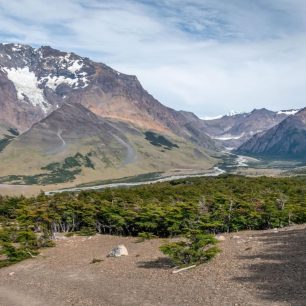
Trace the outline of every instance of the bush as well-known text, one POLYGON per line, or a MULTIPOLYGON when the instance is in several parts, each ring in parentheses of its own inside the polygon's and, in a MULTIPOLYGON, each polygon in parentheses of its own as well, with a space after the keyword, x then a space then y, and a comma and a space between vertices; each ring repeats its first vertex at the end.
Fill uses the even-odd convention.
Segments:
POLYGON ((215 245, 219 242, 211 235, 197 232, 193 232, 186 235, 186 240, 182 241, 169 243, 164 245, 159 248, 164 254, 168 255, 173 263, 174 264, 180 267, 183 267, 195 264, 201 264, 211 259, 220 252, 219 248, 215 245))
POLYGON ((65 237, 70 238, 68 237, 72 237, 76 234, 73 232, 69 232, 65 234, 65 237))
MULTIPOLYGON (((227 231, 252 230, 259 230, 306 222, 306 177, 273 178, 265 177, 252 178, 239 176, 224 175, 219 177, 191 178, 170 182, 126 188, 106 189, 102 191, 84 191, 77 193, 64 193, 47 196, 42 193, 35 197, 8 197, 0 196, 0 249, 2 243, 12 243, 13 247, 18 243, 21 248, 25 248, 31 252, 40 248, 53 245, 52 238, 54 233, 73 233, 83 235, 91 235, 95 233, 117 235, 124 235, 148 239, 154 237, 167 238, 186 234, 186 229, 200 231, 196 234, 207 233, 218 233, 227 231)), ((214 243, 206 241, 203 246, 197 246, 192 237, 168 248, 164 247, 166 252, 175 253, 174 256, 182 266, 190 262, 207 260, 215 255, 214 243)), ((7 261, 1 261, 0 265, 7 264, 7 261)))
POLYGON ((94 236, 96 234, 96 230, 92 228, 85 227, 83 228, 78 232, 76 233, 80 236, 94 236))
POLYGON ((152 234, 153 233, 146 232, 142 232, 138 234, 138 242, 142 242, 146 240, 150 240, 151 239, 156 238, 158 237, 152 234))
POLYGON ((2 246, 2 254, 6 255, 9 258, 3 262, 14 263, 15 263, 31 257, 38 254, 38 252, 34 250, 31 250, 31 251, 26 248, 20 247, 22 248, 18 248, 14 247, 11 243, 3 243, 2 246))

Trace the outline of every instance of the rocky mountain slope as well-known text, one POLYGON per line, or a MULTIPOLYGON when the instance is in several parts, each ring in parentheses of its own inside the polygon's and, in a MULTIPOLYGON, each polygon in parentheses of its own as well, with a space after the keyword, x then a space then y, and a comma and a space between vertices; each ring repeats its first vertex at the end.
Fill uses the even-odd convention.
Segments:
POLYGON ((219 151, 224 147, 234 149, 240 146, 254 135, 265 131, 277 125, 296 111, 286 111, 274 112, 262 109, 242 114, 233 114, 212 120, 201 120, 193 113, 174 110, 161 104, 143 88, 135 76, 123 74, 105 65, 74 54, 60 51, 47 46, 35 49, 27 45, 11 44, 0 44, 0 157, 3 162, 0 165, 0 183, 37 184, 63 183, 77 180, 81 183, 97 180, 179 169, 191 169, 204 170, 210 168, 217 162, 216 157, 220 156, 219 151))
POLYGON ((256 135, 238 148, 237 152, 244 154, 248 154, 269 157, 273 157, 289 159, 306 159, 306 107, 294 115, 292 115, 277 125, 265 132, 256 135))
POLYGON ((214 149, 214 142, 202 132, 200 137, 194 135, 196 131, 187 127, 188 121, 181 113, 163 105, 155 99, 146 91, 142 87, 136 77, 120 73, 103 64, 94 62, 87 58, 81 57, 73 53, 62 52, 48 47, 42 47, 38 49, 34 49, 30 46, 10 44, 0 44, 0 103, 1 113, 0 121, 8 122, 23 132, 66 102, 81 104, 99 116, 111 118, 122 121, 130 122, 134 125, 144 129, 151 129, 161 132, 174 133, 208 148, 214 149))
POLYGON ((235 149, 241 145, 256 134, 265 131, 278 124, 290 115, 296 112, 295 110, 274 112, 266 109, 254 109, 252 112, 229 115, 224 116, 220 118, 211 120, 204 120, 205 125, 203 128, 207 133, 212 138, 217 142, 228 148, 235 149))
POLYGON ((46 47, 35 49, 29 46, 13 44, 0 44, 0 136, 2 143, 0 173, 0 182, 29 183, 52 183, 69 181, 82 176, 82 182, 91 179, 111 178, 178 168, 208 169, 216 162, 210 156, 216 152, 217 148, 214 141, 203 131, 203 122, 194 115, 191 117, 163 105, 143 89, 136 77, 123 74, 103 64, 94 62, 87 58, 46 47))

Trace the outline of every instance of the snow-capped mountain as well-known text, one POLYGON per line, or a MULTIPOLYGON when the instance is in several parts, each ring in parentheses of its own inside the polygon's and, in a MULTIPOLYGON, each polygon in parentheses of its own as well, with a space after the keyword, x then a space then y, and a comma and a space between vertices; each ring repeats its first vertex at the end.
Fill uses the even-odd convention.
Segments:
POLYGON ((80 57, 72 53, 61 52, 48 47, 42 47, 38 49, 34 49, 30 46, 15 44, 0 44, 0 71, 1 89, 0 94, 1 106, 0 120, 7 121, 21 130, 25 130, 63 104, 67 96, 71 91, 83 89, 87 87, 95 72, 92 62, 88 59, 80 57))
POLYGON ((300 111, 300 109, 292 109, 288 110, 282 110, 277 112, 277 114, 284 114, 288 116, 293 115, 294 115, 300 111))
POLYGON ((256 134, 265 131, 281 122, 290 115, 294 114, 297 110, 282 111, 276 112, 265 109, 255 109, 249 113, 241 113, 233 112, 220 118, 211 120, 204 120, 206 133, 217 142, 229 149, 235 149, 241 145, 256 134))
POLYGON ((237 115, 244 114, 243 112, 239 112, 234 110, 232 110, 227 113, 228 114, 223 115, 213 116, 209 116, 201 117, 202 120, 208 120, 206 121, 211 120, 220 119, 224 117, 229 117, 237 115))
POLYGON ((88 179, 88 171, 97 179, 119 176, 181 168, 198 169, 212 167, 216 160, 210 155, 216 152, 215 142, 202 130, 203 122, 197 116, 166 107, 145 91, 135 76, 123 74, 105 65, 74 54, 60 51, 47 46, 35 49, 27 45, 11 44, 0 44, 0 155, 2 162, 0 166, 0 182, 7 182, 18 177, 16 183, 33 182, 52 182, 60 180, 71 180, 70 174, 81 169, 73 169, 68 175, 66 161, 74 160, 73 165, 91 165, 83 174, 82 180, 88 179), (27 179, 30 172, 34 175, 27 179))
POLYGON ((255 110, 250 113, 240 113, 232 112, 222 118, 211 120, 201 120, 193 113, 174 110, 163 105, 143 89, 136 76, 123 74, 105 65, 74 54, 60 51, 47 46, 35 49, 29 46, 16 44, 0 44, 0 159, 0 183, 33 184, 67 183, 77 179, 80 183, 96 180, 106 179, 151 172, 167 171, 173 169, 209 169, 217 162, 220 147, 236 148, 255 134, 266 130, 276 125, 295 111, 272 112, 265 109, 255 110))
POLYGON ((50 47, 43 47, 36 49, 26 45, 6 44, 0 44, 0 93, 0 121, 6 121, 23 132, 66 102, 81 104, 99 116, 125 121, 146 129, 152 129, 162 132, 174 133, 189 139, 209 148, 213 148, 214 144, 208 136, 202 133, 195 137, 194 131, 185 127, 188 121, 181 113, 164 106, 144 90, 135 76, 125 75, 101 63, 97 63, 72 53, 61 52, 50 47))
POLYGON ((238 148, 237 152, 242 154, 273 158, 298 159, 306 160, 306 110, 305 108, 292 115, 292 114, 280 123, 268 130, 262 133, 256 135, 243 144, 238 148))

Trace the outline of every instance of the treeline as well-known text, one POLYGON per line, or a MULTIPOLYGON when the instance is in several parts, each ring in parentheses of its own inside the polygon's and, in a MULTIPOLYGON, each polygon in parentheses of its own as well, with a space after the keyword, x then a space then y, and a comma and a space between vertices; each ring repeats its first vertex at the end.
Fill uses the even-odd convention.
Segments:
POLYGON ((0 253, 2 257, 2 265, 28 257, 33 255, 39 247, 52 245, 52 238, 56 232, 87 234, 95 233, 149 237, 153 236, 162 237, 169 237, 183 234, 191 230, 195 230, 205 233, 214 233, 247 229, 263 229, 285 226, 294 223, 301 223, 306 222, 306 178, 302 177, 282 178, 270 178, 266 177, 254 178, 224 175, 219 177, 203 178, 190 178, 170 182, 131 188, 109 189, 102 191, 85 191, 78 193, 64 193, 47 196, 42 193, 36 197, 27 198, 23 197, 0 197, 0 253))

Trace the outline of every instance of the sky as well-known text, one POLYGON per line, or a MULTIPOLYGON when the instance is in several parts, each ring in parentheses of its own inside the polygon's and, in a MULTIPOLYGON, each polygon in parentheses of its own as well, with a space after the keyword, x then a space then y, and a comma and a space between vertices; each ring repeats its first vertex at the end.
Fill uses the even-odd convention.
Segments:
POLYGON ((306 0, 143 0, 8 0, 0 0, 0 41, 29 44, 33 46, 49 45, 55 48, 76 53, 106 64, 123 73, 136 75, 144 87, 162 103, 177 110, 191 111, 201 117, 209 117, 227 113, 232 110, 242 112, 263 107, 274 110, 306 107, 306 0))

